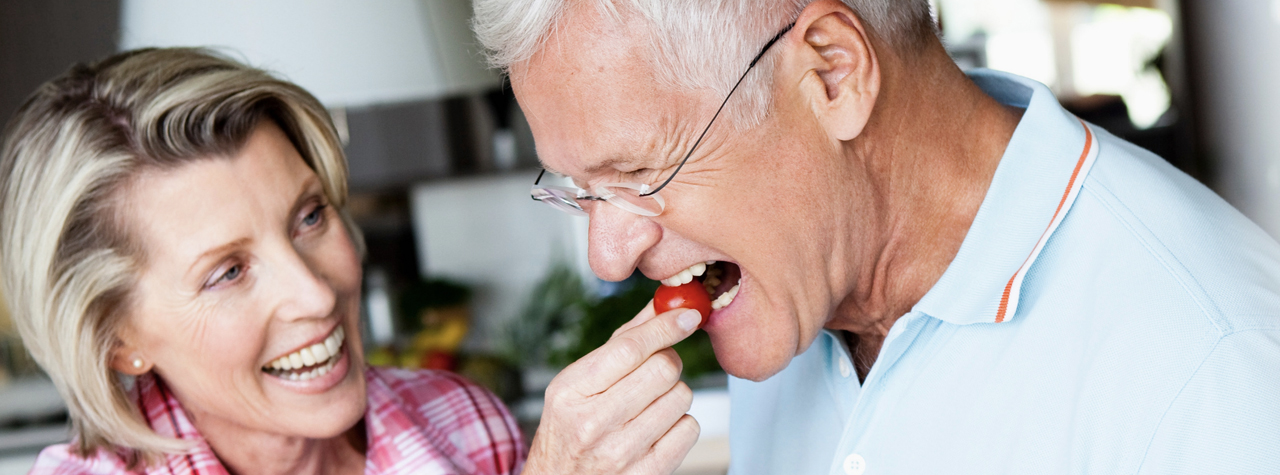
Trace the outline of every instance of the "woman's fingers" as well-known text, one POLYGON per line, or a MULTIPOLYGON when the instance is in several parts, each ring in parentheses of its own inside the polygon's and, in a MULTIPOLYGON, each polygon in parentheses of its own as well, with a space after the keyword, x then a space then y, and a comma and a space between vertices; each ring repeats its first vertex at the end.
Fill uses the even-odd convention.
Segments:
POLYGON ((590 474, 627 473, 642 465, 664 470, 644 473, 668 473, 677 466, 697 436, 697 423, 686 416, 693 394, 679 379, 683 364, 670 346, 693 334, 702 317, 696 310, 675 310, 653 317, 649 308, 634 319, 630 327, 621 329, 605 344, 562 371, 547 389, 543 417, 535 438, 526 470, 527 474, 575 473, 590 474), (675 457, 664 461, 644 461, 655 456, 675 457))
POLYGON ((653 405, 657 404, 657 400, 672 391, 678 385, 684 385, 680 381, 680 375, 683 369, 683 363, 674 350, 667 348, 654 354, 638 368, 626 376, 603 394, 621 400, 625 410, 615 414, 617 423, 622 424, 636 418, 653 405))
POLYGON ((697 441, 700 433, 700 426, 694 418, 686 414, 681 417, 652 447, 650 451, 626 473, 638 475, 665 474, 673 473, 684 460, 690 450, 697 441))
POLYGON ((679 382, 668 391, 657 399, 633 419, 626 424, 628 432, 635 434, 646 450, 656 444, 658 440, 670 431, 688 412, 692 402, 693 394, 691 389, 683 382, 679 382))
MULTIPOLYGON (((689 432, 682 430, 671 432, 685 419, 692 402, 692 390, 681 381, 655 400, 633 419, 625 423, 620 431, 611 434, 601 441, 601 446, 609 448, 604 452, 609 455, 605 458, 628 461, 619 466, 619 472, 630 473, 670 473, 670 471, 660 472, 643 470, 635 472, 634 468, 647 466, 656 467, 663 464, 644 461, 654 456, 654 449, 670 434, 675 434, 675 438, 665 443, 679 445, 679 441, 686 437, 689 432)), ((681 459, 675 460, 672 469, 682 460, 684 454, 680 454, 681 459)), ((696 441, 697 435, 695 431, 689 445, 696 441)))
POLYGON ((557 377, 564 385, 581 395, 588 396, 604 392, 637 368, 654 354, 683 340, 694 332, 701 321, 701 315, 695 310, 680 309, 667 312, 620 333, 601 346, 567 368, 557 377))

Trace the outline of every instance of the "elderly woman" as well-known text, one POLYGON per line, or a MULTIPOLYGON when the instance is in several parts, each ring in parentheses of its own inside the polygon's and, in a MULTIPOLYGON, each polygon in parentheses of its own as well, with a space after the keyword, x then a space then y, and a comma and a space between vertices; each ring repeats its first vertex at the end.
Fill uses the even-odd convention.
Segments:
POLYGON ((69 404, 74 441, 43 450, 32 473, 416 473, 518 473, 525 453, 516 424, 501 403, 484 389, 450 374, 365 368, 359 331, 361 238, 344 211, 346 168, 340 145, 324 108, 303 89, 201 49, 157 49, 124 53, 90 66, 79 66, 41 87, 8 124, 0 153, 0 248, 5 293, 24 341, 69 404))

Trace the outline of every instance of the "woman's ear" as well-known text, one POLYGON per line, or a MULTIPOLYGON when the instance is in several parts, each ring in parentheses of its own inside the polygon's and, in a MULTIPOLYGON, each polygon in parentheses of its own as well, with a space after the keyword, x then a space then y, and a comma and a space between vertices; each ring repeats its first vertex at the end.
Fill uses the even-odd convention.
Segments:
POLYGON ((797 57, 806 69, 801 82, 801 89, 816 116, 832 138, 841 141, 849 141, 860 135, 868 122, 880 90, 880 69, 869 33, 857 15, 839 0, 818 0, 808 5, 802 12, 795 27, 803 36, 802 49, 797 57))
POLYGON ((153 364, 145 356, 130 345, 123 343, 118 343, 112 351, 110 364, 111 368, 118 372, 134 376, 138 376, 151 371, 153 364))

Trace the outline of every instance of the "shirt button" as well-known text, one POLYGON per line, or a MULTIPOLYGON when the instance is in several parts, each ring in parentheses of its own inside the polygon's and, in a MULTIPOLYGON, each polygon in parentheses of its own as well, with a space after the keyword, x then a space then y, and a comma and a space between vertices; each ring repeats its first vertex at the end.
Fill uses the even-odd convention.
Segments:
POLYGON ((857 454, 852 454, 845 458, 843 465, 843 470, 848 475, 862 475, 866 469, 866 463, 863 457, 857 454))
POLYGON ((839 360, 839 370, 842 377, 848 378, 852 372, 852 368, 850 362, 845 358, 841 357, 839 360))

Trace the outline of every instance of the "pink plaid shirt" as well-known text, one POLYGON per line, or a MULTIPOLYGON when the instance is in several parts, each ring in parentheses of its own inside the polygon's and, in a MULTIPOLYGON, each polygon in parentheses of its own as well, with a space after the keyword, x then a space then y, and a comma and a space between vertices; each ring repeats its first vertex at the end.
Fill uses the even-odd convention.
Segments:
MULTIPOLYGON (((381 475, 419 474, 438 475, 471 474, 514 475, 520 473, 526 454, 517 424, 501 402, 490 392, 452 373, 425 370, 415 371, 369 367, 365 372, 368 385, 368 406, 364 417, 368 442, 365 473, 381 475)), ((148 475, 228 475, 227 471, 187 417, 179 404, 161 379, 146 376, 138 378, 134 394, 155 433, 196 442, 196 450, 187 454, 167 455, 163 463, 138 472, 128 470, 123 456, 103 450, 89 459, 74 456, 66 444, 51 446, 42 451, 30 473, 34 475, 109 474, 144 473, 148 475)))

